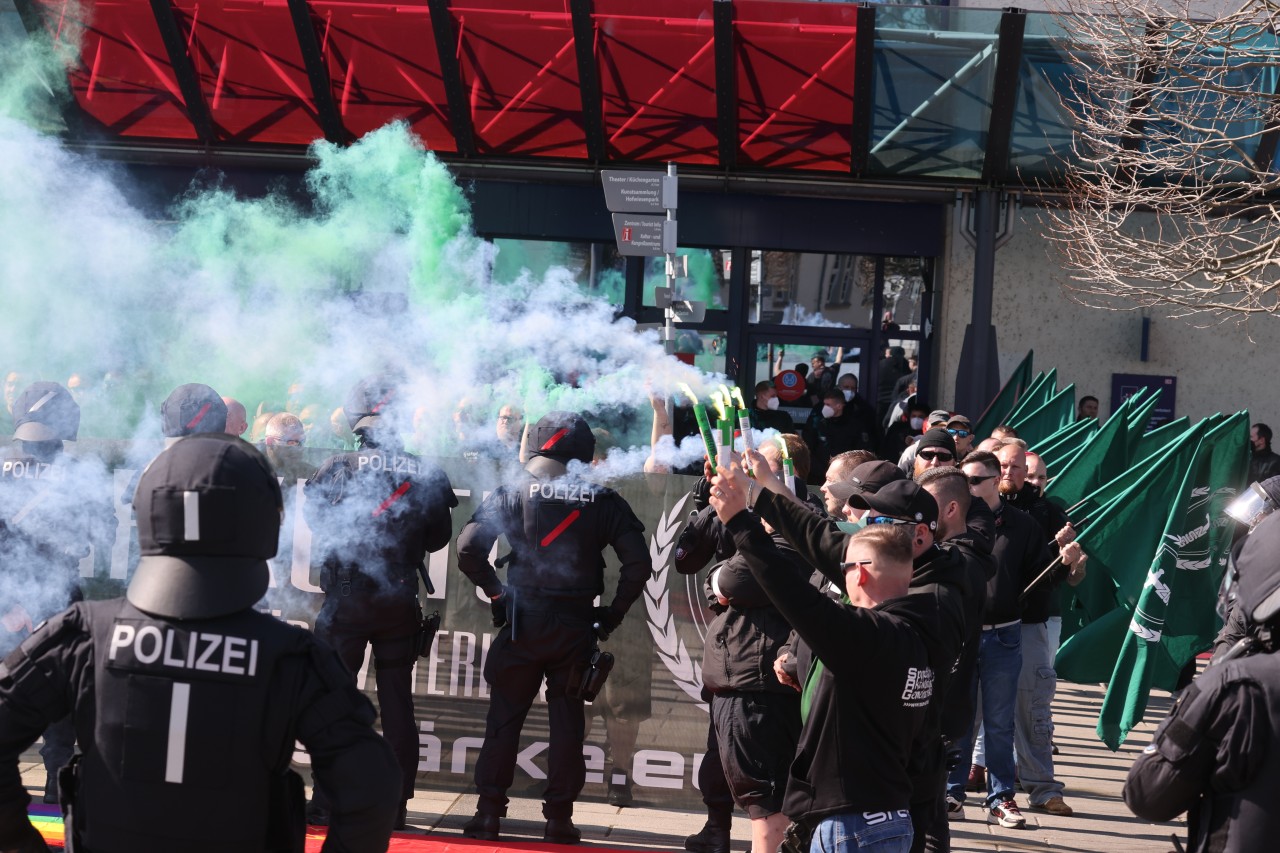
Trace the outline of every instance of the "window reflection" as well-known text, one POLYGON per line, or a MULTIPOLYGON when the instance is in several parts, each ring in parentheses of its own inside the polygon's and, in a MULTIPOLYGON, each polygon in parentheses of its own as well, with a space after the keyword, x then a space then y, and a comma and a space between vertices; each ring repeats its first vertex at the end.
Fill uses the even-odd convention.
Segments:
POLYGON ((870 256, 803 253, 776 251, 751 251, 749 258, 750 318, 754 323, 860 328, 871 328, 874 307, 876 258, 870 256))
POLYGON ((544 278, 550 269, 558 267, 567 270, 584 293, 607 300, 611 305, 623 304, 625 289, 625 260, 612 245, 595 243, 506 239, 500 238, 492 241, 499 250, 493 266, 493 279, 502 282, 515 281, 525 269, 536 278, 544 278))
MULTIPOLYGON (((681 247, 677 249, 675 261, 675 298, 685 300, 704 302, 708 310, 724 310, 728 307, 731 250, 725 249, 698 249, 681 247)), ((651 307, 656 305, 654 294, 655 288, 667 286, 665 256, 646 258, 642 305, 651 307)))

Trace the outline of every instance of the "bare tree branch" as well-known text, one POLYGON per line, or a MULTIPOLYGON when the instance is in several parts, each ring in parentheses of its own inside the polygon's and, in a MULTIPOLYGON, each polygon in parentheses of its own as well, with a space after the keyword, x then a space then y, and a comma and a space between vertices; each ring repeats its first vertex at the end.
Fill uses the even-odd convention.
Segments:
POLYGON ((1275 135, 1280 132, 1280 37, 1280 0, 1247 0, 1238 11, 1212 20, 1192 22, 1188 6, 1154 0, 1065 0, 1059 9, 1071 41, 1064 45, 1078 77, 1063 101, 1077 121, 1066 176, 1067 204, 1045 213, 1047 234, 1062 255, 1077 298, 1088 304, 1115 309, 1156 308, 1203 323, 1280 311, 1280 176, 1275 135))

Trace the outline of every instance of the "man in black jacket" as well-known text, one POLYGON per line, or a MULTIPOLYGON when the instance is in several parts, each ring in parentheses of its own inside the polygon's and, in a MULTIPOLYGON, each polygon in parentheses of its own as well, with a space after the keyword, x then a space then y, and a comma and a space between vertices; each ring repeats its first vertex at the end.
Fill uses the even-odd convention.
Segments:
POLYGON ((1248 475, 1250 483, 1263 481, 1273 476, 1280 475, 1280 454, 1273 453, 1272 446, 1273 432, 1269 426, 1263 423, 1258 423, 1251 426, 1250 434, 1251 456, 1248 475))
POLYGON ((813 659, 807 662, 801 700, 802 730, 784 801, 784 812, 813 835, 813 844, 827 851, 855 850, 849 839, 876 840, 879 850, 907 852, 913 835, 907 806, 912 793, 906 758, 933 694, 934 671, 921 632, 923 621, 937 616, 916 608, 924 599, 906 595, 912 572, 910 555, 916 523, 878 525, 851 538, 842 564, 847 602, 836 602, 821 593, 800 576, 773 568, 774 543, 756 517, 746 511, 749 479, 731 470, 720 472, 713 482, 712 503, 764 591, 812 649, 813 659), (860 653, 875 648, 873 656, 860 653))

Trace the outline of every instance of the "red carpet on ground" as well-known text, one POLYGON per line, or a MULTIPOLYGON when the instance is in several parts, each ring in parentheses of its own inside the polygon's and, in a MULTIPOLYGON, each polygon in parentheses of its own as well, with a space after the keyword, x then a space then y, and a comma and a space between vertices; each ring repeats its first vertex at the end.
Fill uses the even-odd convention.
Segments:
MULTIPOLYGON (((468 839, 452 836, 437 836, 408 832, 398 832, 393 835, 388 849, 389 853, 505 853, 509 851, 545 851, 549 849, 569 849, 538 840, 493 842, 468 839)), ((60 849, 64 838, 63 823, 59 809, 55 806, 33 803, 29 808, 29 815, 33 824, 51 846, 60 849)), ((306 842, 306 853, 319 853, 324 839, 324 830, 318 827, 309 827, 306 842)), ((592 846, 591 850, 603 853, 638 853, 633 847, 625 851, 592 846)))

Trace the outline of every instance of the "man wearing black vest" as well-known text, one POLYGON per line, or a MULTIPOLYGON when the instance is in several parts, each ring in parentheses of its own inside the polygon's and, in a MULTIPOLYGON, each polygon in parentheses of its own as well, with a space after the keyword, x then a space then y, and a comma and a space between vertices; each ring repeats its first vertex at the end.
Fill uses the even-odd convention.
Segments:
MULTIPOLYGON (((316 635, 333 647, 353 674, 361 668, 367 647, 371 645, 383 731, 399 760, 402 805, 396 828, 405 825, 407 802, 414 796, 419 750, 412 691, 412 668, 418 656, 422 618, 418 600, 419 578, 427 554, 448 546, 453 533, 451 511, 458 501, 444 472, 402 449, 397 420, 408 415, 398 404, 398 388, 386 377, 371 377, 356 384, 343 407, 360 449, 328 458, 306 483, 304 513, 313 535, 313 551, 321 560, 321 584, 327 596, 315 624, 316 635)), ((318 786, 307 817, 315 824, 325 821, 325 787, 318 786)))
POLYGON ((544 807, 546 841, 577 844, 581 834, 571 821, 574 803, 585 782, 583 700, 578 689, 598 639, 605 639, 620 623, 648 579, 651 561, 640 521, 623 498, 611 490, 585 482, 568 469, 569 462, 591 463, 596 439, 581 415, 554 411, 540 419, 528 435, 531 456, 519 484, 499 487, 485 499, 458 537, 459 568, 490 598, 499 632, 489 651, 483 674, 492 688, 484 741, 476 764, 477 814, 463 827, 465 836, 495 841, 508 803, 507 792, 513 781, 521 728, 545 675, 550 737, 544 807), (617 589, 609 605, 594 606, 594 598, 604 593, 602 549, 611 545, 621 563, 617 589), (500 581, 488 557, 499 534, 511 544, 505 585, 500 581))
POLYGON ((332 823, 324 851, 385 851, 396 810, 395 758, 373 727, 373 708, 351 683, 338 658, 310 634, 252 609, 269 585, 267 561, 276 551, 282 503, 279 485, 259 451, 227 435, 200 435, 181 440, 154 460, 140 480, 135 499, 142 557, 124 599, 78 603, 45 623, 0 665, 0 849, 28 852, 48 849, 26 816, 27 797, 17 768, 20 754, 50 722, 72 713, 82 752, 63 774, 63 805, 67 834, 78 850, 106 853, 178 849, 188 853, 301 850, 304 841, 302 780, 288 768, 296 740, 309 750, 313 773, 331 792, 332 823))

